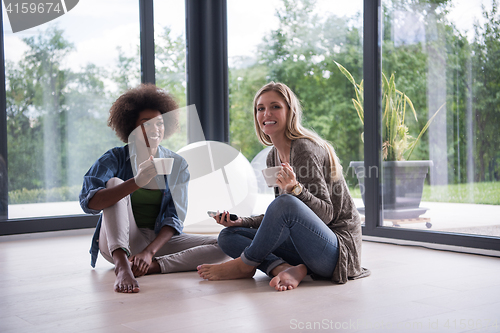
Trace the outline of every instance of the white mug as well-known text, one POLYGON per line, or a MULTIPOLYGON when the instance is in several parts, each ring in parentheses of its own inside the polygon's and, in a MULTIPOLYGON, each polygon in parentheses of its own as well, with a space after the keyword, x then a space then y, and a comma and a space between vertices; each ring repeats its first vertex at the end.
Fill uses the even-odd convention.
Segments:
POLYGON ((275 166, 277 167, 273 167, 267 168, 262 170, 263 175, 268 187, 274 187, 278 185, 276 183, 278 174, 283 168, 282 166, 275 166))
POLYGON ((154 158, 153 161, 156 170, 159 175, 168 175, 171 173, 173 165, 174 159, 175 158, 154 158))

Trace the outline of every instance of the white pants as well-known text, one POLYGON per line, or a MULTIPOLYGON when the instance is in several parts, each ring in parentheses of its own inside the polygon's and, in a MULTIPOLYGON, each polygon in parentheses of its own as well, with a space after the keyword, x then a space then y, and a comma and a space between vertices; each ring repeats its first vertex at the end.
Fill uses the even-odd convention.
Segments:
MULTIPOLYGON (((130 255, 134 255, 139 253, 147 247, 156 237, 155 231, 145 228, 138 228, 135 222, 132 210, 130 195, 128 195, 115 204, 103 210, 103 216, 99 239, 99 248, 103 257, 109 262, 113 263, 112 252, 120 248, 127 249, 130 255)), ((197 266, 204 263, 217 263, 231 259, 224 254, 217 244, 217 238, 214 236, 187 234, 180 234, 172 237, 156 254, 155 259, 159 263, 162 273, 167 273, 196 270, 197 266)), ((106 185, 107 188, 114 187, 123 182, 123 180, 116 178, 111 178, 106 185)))

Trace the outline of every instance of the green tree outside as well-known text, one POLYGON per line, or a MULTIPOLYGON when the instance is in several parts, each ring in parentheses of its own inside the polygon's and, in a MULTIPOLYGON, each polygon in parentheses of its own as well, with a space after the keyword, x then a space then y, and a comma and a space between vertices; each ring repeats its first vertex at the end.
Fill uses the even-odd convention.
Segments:
MULTIPOLYGON (((6 63, 9 166, 9 189, 15 202, 23 202, 21 193, 32 190, 39 191, 30 200, 49 200, 53 198, 76 199, 69 189, 79 185, 85 170, 106 150, 121 143, 106 125, 109 107, 118 95, 139 82, 139 51, 132 57, 117 49, 116 68, 104 69, 89 63, 77 71, 63 68, 61 64, 74 48, 57 27, 51 27, 43 35, 25 39, 28 50, 20 61, 6 63)), ((349 161, 363 160, 362 125, 351 102, 353 95, 352 86, 338 69, 334 61, 344 65, 359 83, 362 78, 362 22, 360 14, 349 18, 332 15, 320 18, 312 13, 317 3, 312 0, 283 0, 283 6, 275 12, 280 26, 265 36, 252 57, 236 59, 229 72, 230 142, 250 160, 264 148, 258 141, 254 131, 252 102, 255 92, 270 80, 287 83, 303 103, 305 124, 333 144, 343 164, 348 183, 353 187, 358 183, 348 169, 349 161)), ((484 11, 485 24, 476 26, 474 39, 470 40, 447 20, 447 11, 454 1, 395 0, 384 4, 383 72, 396 75, 396 86, 411 98, 417 111, 418 121, 409 122, 410 134, 418 133, 428 118, 427 94, 429 51, 433 40, 426 37, 426 42, 398 43, 391 36, 394 30, 392 16, 395 10, 404 9, 416 15, 432 14, 445 43, 446 65, 447 141, 448 180, 450 184, 477 182, 499 183, 500 177, 500 139, 497 128, 500 121, 498 94, 500 82, 500 21, 495 0, 491 11, 484 11)), ((183 36, 174 36, 167 26, 155 37, 157 85, 172 93, 182 107, 186 105, 185 44, 183 36)), ((411 159, 429 159, 428 137, 423 136, 411 159)), ((174 151, 186 144, 185 135, 181 134, 168 143, 174 151)), ((181 119, 181 127, 185 129, 185 119, 181 119)))

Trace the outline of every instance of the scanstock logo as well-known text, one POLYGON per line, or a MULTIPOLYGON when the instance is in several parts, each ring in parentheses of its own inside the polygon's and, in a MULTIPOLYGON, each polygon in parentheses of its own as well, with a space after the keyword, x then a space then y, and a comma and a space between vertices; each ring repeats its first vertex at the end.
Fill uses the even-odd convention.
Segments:
POLYGON ((53 20, 65 14, 75 7, 78 4, 79 0, 3 0, 13 33, 32 28, 53 20))

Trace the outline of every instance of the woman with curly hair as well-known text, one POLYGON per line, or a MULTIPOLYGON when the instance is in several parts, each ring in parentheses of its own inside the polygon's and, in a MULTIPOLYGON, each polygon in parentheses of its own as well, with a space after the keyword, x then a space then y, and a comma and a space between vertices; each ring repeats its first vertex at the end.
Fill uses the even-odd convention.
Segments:
POLYGON ((342 174, 342 167, 332 146, 315 133, 303 127, 301 123, 301 105, 294 93, 285 84, 270 82, 259 90, 254 99, 254 120, 256 133, 261 143, 273 147, 267 157, 267 167, 280 166, 275 191, 276 198, 268 207, 264 215, 239 218, 235 221, 231 221, 227 212, 214 217, 218 223, 226 227, 219 235, 219 244, 224 252, 235 259, 218 265, 205 264, 198 267, 198 273, 203 279, 220 280, 253 277, 257 268, 272 277, 269 285, 279 291, 295 289, 307 274, 339 283, 369 275, 369 271, 361 267, 361 221, 342 174))
POLYGON ((80 205, 85 212, 91 214, 101 214, 94 235, 91 248, 91 264, 94 268, 99 250, 104 258, 115 265, 116 278, 114 288, 118 292, 130 293, 139 292, 139 286, 136 278, 147 274, 166 273, 195 270, 200 263, 208 261, 213 263, 220 262, 227 258, 217 244, 216 238, 212 236, 182 234, 183 224, 187 208, 187 188, 189 177, 187 162, 180 156, 159 145, 165 135, 170 133, 175 126, 175 111, 178 107, 173 98, 164 91, 151 84, 143 84, 136 88, 131 89, 119 97, 111 107, 108 124, 127 146, 111 148, 94 163, 84 177, 83 185, 80 195, 80 205), (154 165, 153 157, 174 159, 173 167, 169 175, 159 175, 154 165))

